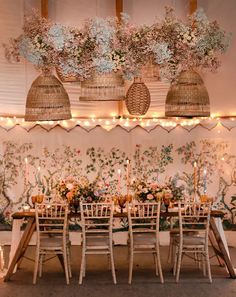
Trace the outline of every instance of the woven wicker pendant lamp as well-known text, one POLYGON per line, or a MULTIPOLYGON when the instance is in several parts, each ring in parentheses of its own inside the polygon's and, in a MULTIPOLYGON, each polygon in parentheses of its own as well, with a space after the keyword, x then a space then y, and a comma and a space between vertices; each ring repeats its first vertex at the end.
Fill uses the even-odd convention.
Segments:
POLYGON ((145 85, 140 77, 136 77, 138 78, 135 78, 133 83, 129 88, 127 92, 126 99, 125 101, 128 112, 132 115, 141 116, 141 115, 145 115, 149 108, 151 99, 150 98, 150 93, 146 85, 145 85))
POLYGON ((71 118, 70 103, 68 95, 62 84, 55 76, 50 73, 43 73, 35 79, 35 80, 32 84, 27 96, 26 105, 25 121, 46 121, 65 120, 71 118))
POLYGON ((109 73, 102 74, 96 73, 94 73, 92 77, 86 80, 81 83, 81 90, 80 101, 113 101, 124 100, 125 96, 124 81, 121 74, 119 73, 111 72, 109 73))
POLYGON ((159 71, 157 63, 156 65, 151 59, 143 66, 142 66, 141 70, 141 74, 143 82, 147 83, 148 82, 157 82, 159 79, 159 71))
POLYGON ((169 117, 205 117, 210 116, 210 103, 208 93, 202 79, 198 73, 192 70, 182 71, 177 79, 177 83, 171 85, 166 98, 165 111, 165 115, 169 117))

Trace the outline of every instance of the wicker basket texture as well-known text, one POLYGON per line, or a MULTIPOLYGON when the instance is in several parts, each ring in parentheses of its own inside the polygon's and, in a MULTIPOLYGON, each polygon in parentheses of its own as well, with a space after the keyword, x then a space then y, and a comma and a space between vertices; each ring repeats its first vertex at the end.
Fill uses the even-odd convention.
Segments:
POLYGON ((81 83, 81 90, 80 101, 113 101, 124 100, 125 98, 125 94, 124 81, 121 74, 120 73, 110 72, 112 73, 108 73, 102 74, 94 73, 92 77, 82 82, 81 83))
POLYGON ((177 83, 171 85, 167 95, 165 107, 165 115, 169 117, 205 117, 210 116, 210 102, 208 93, 206 88, 203 83, 202 79, 198 73, 192 70, 188 70, 190 71, 185 71, 180 74, 177 80, 177 83))
POLYGON ((140 116, 146 114, 149 108, 151 99, 150 97, 150 93, 147 87, 142 81, 140 78, 135 78, 134 82, 133 83, 129 88, 127 92, 126 99, 125 101, 128 112, 132 115, 140 116))
POLYGON ((38 76, 32 84, 27 96, 26 104, 26 108, 25 121, 37 121, 60 120, 71 119, 70 103, 68 95, 62 84, 54 75, 50 74, 43 74, 38 76))

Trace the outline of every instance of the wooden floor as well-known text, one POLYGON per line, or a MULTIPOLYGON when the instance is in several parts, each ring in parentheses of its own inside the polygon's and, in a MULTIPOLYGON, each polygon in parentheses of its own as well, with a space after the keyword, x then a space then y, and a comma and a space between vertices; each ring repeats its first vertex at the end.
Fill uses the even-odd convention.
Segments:
MULTIPOLYGON (((161 247, 162 262, 165 284, 160 284, 159 279, 155 277, 153 260, 151 256, 137 256, 134 260, 135 262, 132 285, 128 285, 128 260, 127 247, 121 246, 115 247, 115 261, 118 285, 113 285, 111 273, 108 269, 108 264, 106 256, 89 256, 87 263, 88 267, 86 277, 82 286, 78 286, 79 268, 80 264, 81 250, 80 246, 72 246, 72 260, 73 264, 72 268, 73 276, 71 283, 68 287, 65 283, 65 278, 59 262, 56 258, 50 261, 45 264, 43 276, 38 281, 37 285, 32 285, 33 266, 33 262, 25 259, 22 263, 21 269, 17 271, 9 282, 6 283, 0 280, 0 297, 26 297, 30 296, 35 297, 71 297, 75 296, 84 297, 104 297, 108 296, 115 297, 123 297, 127 296, 132 297, 163 297, 190 297, 188 296, 205 297, 211 296, 236 297, 236 280, 229 279, 224 267, 219 267, 215 258, 211 259, 213 283, 209 284, 207 279, 203 277, 202 273, 190 259, 185 259, 183 267, 180 277, 180 283, 176 284, 171 272, 171 266, 166 263, 167 253, 167 247, 161 247)), ((230 251, 233 262, 236 268, 236 249, 231 247, 230 251)), ((34 247, 29 247, 25 256, 30 257, 34 257, 34 247)), ((7 258, 8 248, 5 253, 7 258)))

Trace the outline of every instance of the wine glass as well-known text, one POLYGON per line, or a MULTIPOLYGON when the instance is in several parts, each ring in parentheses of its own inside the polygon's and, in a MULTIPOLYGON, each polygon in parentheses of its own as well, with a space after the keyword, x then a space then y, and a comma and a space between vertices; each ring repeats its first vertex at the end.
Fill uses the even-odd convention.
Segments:
POLYGON ((123 208, 124 210, 127 199, 127 195, 120 195, 118 198, 118 203, 120 207, 121 213, 123 213, 123 208))

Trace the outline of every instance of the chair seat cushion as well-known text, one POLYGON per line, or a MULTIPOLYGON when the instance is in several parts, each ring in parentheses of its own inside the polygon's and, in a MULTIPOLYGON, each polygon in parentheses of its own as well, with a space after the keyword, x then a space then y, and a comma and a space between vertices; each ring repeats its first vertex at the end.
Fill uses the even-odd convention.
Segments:
MULTIPOLYGON (((194 246, 203 245, 205 244, 205 238, 200 236, 194 236, 184 235, 183 238, 183 246, 191 246, 196 245, 194 246)), ((178 237, 176 237, 175 242, 177 244, 179 244, 180 238, 178 237)))
POLYGON ((86 246, 90 247, 92 246, 97 247, 101 246, 102 247, 108 247, 109 245, 109 237, 107 236, 101 236, 96 235, 92 236, 87 236, 86 239, 86 246))
MULTIPOLYGON (((63 241, 62 237, 48 237, 46 238, 42 238, 40 241, 40 248, 43 249, 57 249, 57 248, 59 249, 63 247, 63 241)), ((69 245, 70 243, 69 239, 67 239, 66 245, 69 245)))
POLYGON ((145 246, 145 245, 149 246, 152 245, 152 246, 156 244, 156 237, 155 233, 136 233, 138 234, 133 233, 134 245, 140 245, 145 246))

